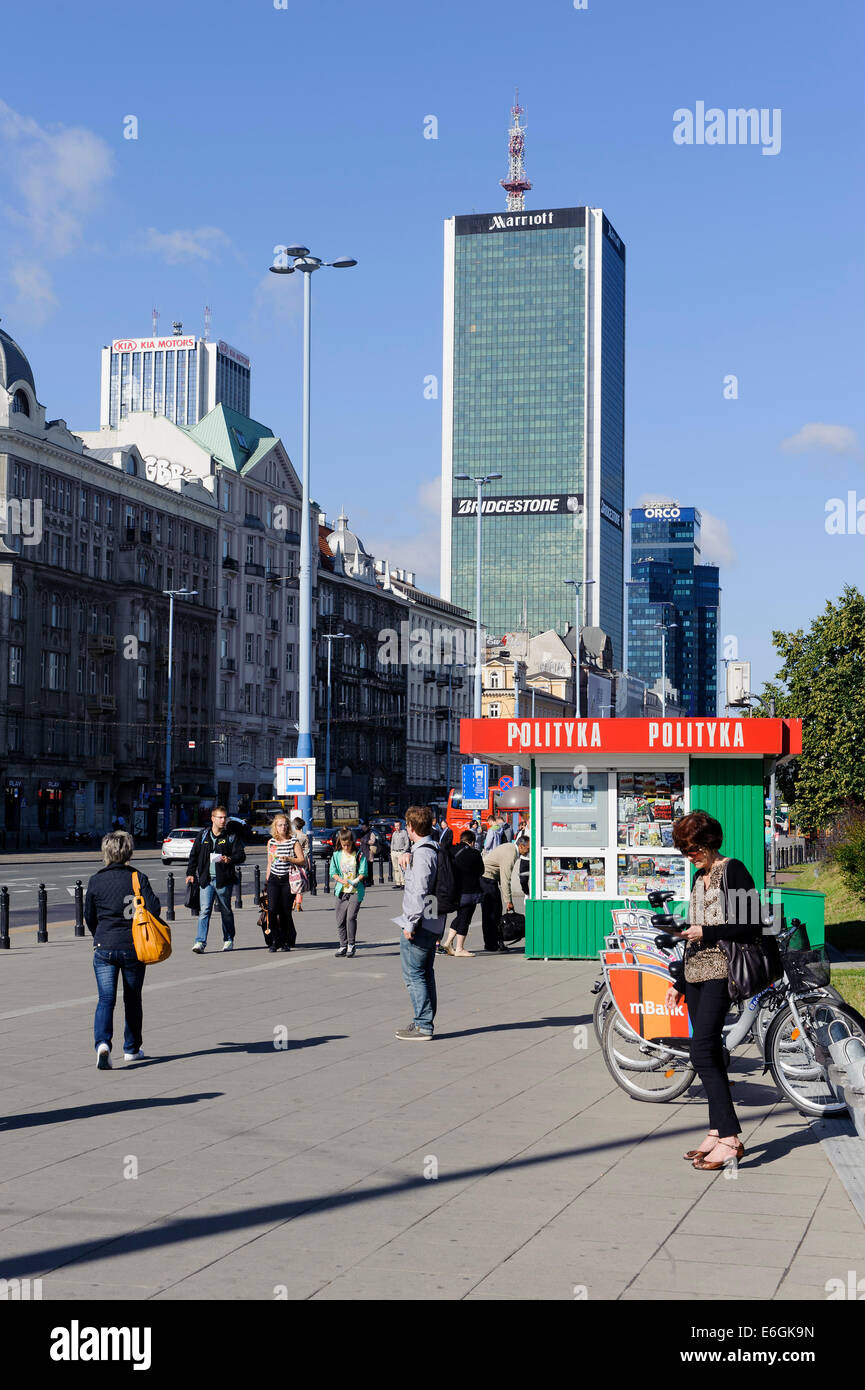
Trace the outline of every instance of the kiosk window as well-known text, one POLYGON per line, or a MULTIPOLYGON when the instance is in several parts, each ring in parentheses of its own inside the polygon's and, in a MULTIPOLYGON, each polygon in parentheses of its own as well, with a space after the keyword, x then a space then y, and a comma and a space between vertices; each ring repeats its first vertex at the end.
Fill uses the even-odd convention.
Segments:
POLYGON ((684 814, 684 771, 652 771, 643 772, 619 772, 617 778, 617 844, 620 849, 673 849, 672 822, 684 814))
POLYGON ((605 858, 561 856, 544 858, 544 893, 605 893, 605 858))
POLYGON ((542 841, 545 849, 554 849, 558 846, 606 849, 608 842, 608 780, 606 772, 585 775, 586 786, 575 786, 573 777, 566 772, 543 772, 542 777, 542 841))
POLYGON ((618 858, 618 891, 621 896, 644 898, 651 891, 673 890, 677 899, 687 898, 686 877, 687 872, 685 860, 680 855, 620 854, 618 858))

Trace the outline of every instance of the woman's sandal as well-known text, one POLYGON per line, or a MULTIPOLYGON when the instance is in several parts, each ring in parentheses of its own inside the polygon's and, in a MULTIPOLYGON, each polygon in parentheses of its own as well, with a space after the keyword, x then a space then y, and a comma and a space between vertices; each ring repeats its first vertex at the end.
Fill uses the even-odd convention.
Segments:
MULTIPOLYGON (((696 1159, 693 1163, 693 1167, 702 1171, 716 1171, 721 1169, 732 1160, 729 1159, 714 1163, 708 1163, 701 1159, 696 1159)), ((736 1141, 732 1146, 729 1141, 719 1139, 718 1144, 730 1149, 734 1160, 737 1161, 744 1156, 744 1147, 740 1141, 736 1141)))
MULTIPOLYGON (((688 1151, 682 1157, 687 1161, 693 1162, 694 1159, 702 1156, 711 1151, 711 1149, 696 1148, 688 1151)), ((711 1131, 707 1133, 707 1138, 713 1138, 716 1143, 719 1136, 719 1131, 711 1131)))

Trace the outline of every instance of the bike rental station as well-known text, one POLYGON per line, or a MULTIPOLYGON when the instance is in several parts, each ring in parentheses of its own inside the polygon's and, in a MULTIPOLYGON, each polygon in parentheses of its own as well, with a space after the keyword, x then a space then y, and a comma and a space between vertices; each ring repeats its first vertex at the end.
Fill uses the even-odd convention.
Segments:
POLYGON ((687 903, 691 884, 690 866, 673 846, 672 825, 681 815, 699 808, 716 818, 725 830, 721 854, 742 860, 768 904, 782 905, 785 920, 802 920, 814 945, 824 942, 823 895, 785 887, 771 890, 765 875, 764 818, 765 784, 774 766, 802 752, 802 721, 795 718, 521 719, 470 719, 461 721, 460 751, 490 764, 519 767, 530 792, 532 891, 526 906, 525 954, 534 959, 597 957, 610 930, 611 910, 632 906, 648 907, 647 893, 672 890, 677 903, 687 903))

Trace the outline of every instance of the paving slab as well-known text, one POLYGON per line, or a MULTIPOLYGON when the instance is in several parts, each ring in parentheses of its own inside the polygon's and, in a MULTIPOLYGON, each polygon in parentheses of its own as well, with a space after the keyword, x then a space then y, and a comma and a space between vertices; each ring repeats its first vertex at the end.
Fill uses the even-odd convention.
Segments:
POLYGON ((115 1070, 98 1074, 92 1054, 93 977, 89 943, 54 932, 48 945, 14 944, 1 963, 7 986, 0 1029, 9 1074, 0 1086, 2 1277, 43 1277, 45 1299, 397 1300, 687 1299, 826 1299, 826 1281, 865 1267, 865 1227, 832 1162, 851 1172, 856 1156, 842 1127, 820 1131, 779 1099, 752 1057, 737 1058, 734 1089, 748 1154, 733 1178, 690 1172, 680 1155, 706 1132, 705 1100, 699 1086, 673 1105, 639 1105, 613 1084, 589 1027, 586 1049, 575 1050, 573 1028, 590 1022, 594 962, 527 962, 520 953, 436 963, 440 1008, 435 1042, 415 1050, 392 1036, 410 1017, 393 925, 399 895, 375 886, 361 908, 361 950, 354 962, 336 962, 332 899, 307 896, 298 949, 275 960, 262 950, 252 902, 238 914, 238 950, 192 957, 193 922, 178 921, 172 959, 148 971, 144 1000, 147 1062, 131 1067, 119 1062, 120 1005, 115 1019, 115 1070), (137 1159, 138 1178, 123 1178, 130 1157, 137 1159), (289 1045, 273 1046, 281 1026, 289 1045))

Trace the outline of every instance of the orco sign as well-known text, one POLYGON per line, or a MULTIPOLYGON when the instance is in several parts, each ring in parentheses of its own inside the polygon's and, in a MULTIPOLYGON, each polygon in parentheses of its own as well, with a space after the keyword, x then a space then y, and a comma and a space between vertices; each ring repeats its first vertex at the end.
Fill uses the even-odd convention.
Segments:
POLYGON ((644 509, 644 517, 647 519, 675 519, 680 517, 681 513, 681 509, 677 506, 653 506, 644 509))

